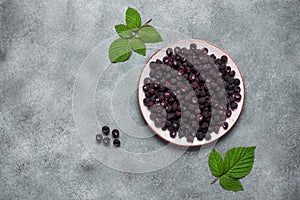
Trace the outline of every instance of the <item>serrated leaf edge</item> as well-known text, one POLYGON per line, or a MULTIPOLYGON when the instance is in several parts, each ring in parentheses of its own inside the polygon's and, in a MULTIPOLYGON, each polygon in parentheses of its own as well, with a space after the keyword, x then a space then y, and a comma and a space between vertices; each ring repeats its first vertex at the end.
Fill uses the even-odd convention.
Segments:
POLYGON ((119 38, 115 40, 110 44, 109 51, 109 58, 112 63, 124 62, 124 61, 128 60, 132 52, 131 46, 129 45, 129 41, 128 44, 129 46, 128 46, 130 50, 128 50, 128 52, 122 54, 122 55, 117 58, 113 60, 112 59, 111 54, 112 56, 113 51, 112 46, 116 41, 121 40, 125 40, 123 41, 127 40, 128 41, 128 40, 123 38, 119 38), (126 57, 123 60, 122 58, 121 60, 122 56, 126 57))
MULTIPOLYGON (((227 151, 224 157, 224 173, 233 178, 242 178, 246 176, 250 173, 253 168, 254 160, 255 157, 254 152, 256 148, 256 146, 252 146, 248 147, 236 147, 231 149, 227 151), (251 165, 252 166, 246 168, 249 168, 249 172, 248 169, 246 174, 242 176, 233 176, 232 173, 233 173, 232 170, 234 167, 235 166, 231 167, 229 165, 229 170, 228 167, 226 164, 228 163, 227 159, 229 159, 229 153, 231 153, 233 151, 239 150, 237 149, 244 150, 241 154, 240 152, 238 159, 234 159, 237 161, 241 160, 241 159, 244 155, 248 153, 252 153, 253 151, 253 160, 250 162, 245 162, 249 165, 251 165)), ((238 163, 236 162, 233 164, 235 165, 238 163)), ((252 154, 251 156, 250 160, 252 158, 252 154)), ((232 161, 231 159, 230 163, 230 165, 232 161)), ((235 154, 237 153, 236 151, 235 154)))
MULTIPOLYGON (((224 157, 223 164, 223 170, 223 174, 220 176, 215 176, 217 177, 218 177, 213 183, 219 178, 219 181, 223 188, 226 189, 221 182, 221 178, 224 177, 223 180, 225 177, 229 177, 230 179, 238 181, 240 184, 241 189, 237 190, 231 190, 235 192, 237 191, 244 190, 244 189, 239 179, 244 177, 248 175, 251 171, 253 167, 255 156, 254 152, 256 148, 256 146, 251 146, 249 147, 236 147, 231 149, 227 151, 224 157), (231 175, 227 173, 230 171, 224 172, 227 170, 225 165, 226 164, 225 162, 226 156, 228 152, 233 151, 239 148, 244 149, 249 151, 253 151, 253 161, 251 163, 251 167, 248 174, 239 178, 235 178, 230 176, 231 175)), ((214 152, 216 152, 220 154, 221 155, 218 151, 214 148, 211 153, 209 157, 210 159, 211 154, 214 152)), ((243 154, 248 153, 246 152, 242 152, 244 153, 239 155, 239 159, 241 158, 243 154)), ((214 176, 213 172, 211 171, 214 176)))
POLYGON ((226 175, 222 175, 220 178, 219 183, 220 181, 220 184, 224 189, 236 192, 239 191, 243 191, 244 189, 239 179, 235 179, 230 177, 226 175), (225 184, 224 179, 227 179, 225 178, 230 179, 233 181, 231 182, 235 181, 238 185, 229 185, 225 184))
POLYGON ((144 47, 143 48, 135 49, 132 44, 133 41, 136 40, 141 40, 143 42, 143 41, 141 39, 137 38, 132 38, 130 42, 131 47, 133 51, 141 55, 145 56, 146 54, 146 47, 144 43, 142 44, 144 44, 144 47), (142 52, 140 51, 138 50, 142 50, 142 52))
POLYGON ((139 38, 141 39, 146 43, 157 43, 163 41, 163 40, 160 34, 153 26, 149 25, 146 25, 142 27, 139 29, 138 35, 139 33, 139 38), (149 34, 145 34, 148 35, 147 37, 143 38, 140 36, 141 31, 142 31, 146 28, 152 28, 158 36, 158 40, 157 38, 154 42, 154 40, 150 40, 149 38, 149 34))
POLYGON ((128 7, 126 11, 125 19, 127 27, 132 30, 138 28, 142 27, 141 26, 141 18, 140 14, 136 9, 129 7, 128 7), (136 19, 134 18, 133 17, 132 13, 129 12, 135 12, 137 14, 139 23, 138 25, 136 24, 134 23, 136 23, 136 19), (133 25, 129 23, 129 19, 130 20, 134 21, 133 25))
POLYGON ((224 166, 223 166, 224 164, 222 156, 218 151, 214 148, 210 154, 209 157, 208 161, 210 170, 215 177, 217 177, 222 176, 222 175, 224 171, 224 166), (221 162, 216 164, 214 166, 212 165, 216 163, 214 162, 218 162, 216 158, 212 157, 214 156, 215 153, 215 156, 219 156, 220 159, 221 157, 221 162), (220 175, 216 174, 213 168, 217 168, 218 173, 220 173, 220 175), (217 165, 218 164, 221 164, 221 166, 217 165))

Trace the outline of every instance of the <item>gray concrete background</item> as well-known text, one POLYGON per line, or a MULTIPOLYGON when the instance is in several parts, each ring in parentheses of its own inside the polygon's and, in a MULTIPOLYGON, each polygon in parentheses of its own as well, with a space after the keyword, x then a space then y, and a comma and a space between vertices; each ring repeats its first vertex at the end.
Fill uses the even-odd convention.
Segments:
POLYGON ((111 1, 107 0, 24 0, 0 0, 0 136, 0 199, 168 199, 299 199, 300 193, 300 153, 299 124, 300 88, 300 1, 296 0, 206 1, 185 0, 159 1, 155 0, 130 2, 126 0, 111 1), (216 143, 216 147, 223 155, 231 147, 257 145, 256 158, 252 173, 241 180, 246 191, 234 193, 223 189, 219 184, 209 185, 214 178, 209 171, 206 158, 199 160, 197 151, 187 151, 184 156, 168 167, 154 172, 143 174, 133 174, 116 171, 98 162, 87 152, 78 139, 72 116, 72 89, 79 66, 91 50, 103 40, 114 34, 113 26, 123 21, 127 6, 136 7, 142 14, 143 19, 153 18, 153 25, 176 30, 192 37, 210 41, 224 48, 237 62, 245 78, 246 98, 244 110, 240 119, 232 131, 216 143))

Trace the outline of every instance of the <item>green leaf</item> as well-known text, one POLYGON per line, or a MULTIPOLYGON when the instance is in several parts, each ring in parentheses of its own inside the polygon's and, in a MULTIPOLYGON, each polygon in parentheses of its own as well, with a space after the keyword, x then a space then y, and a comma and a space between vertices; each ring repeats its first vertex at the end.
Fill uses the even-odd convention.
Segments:
POLYGON ((235 192, 237 191, 244 190, 243 187, 238 179, 235 179, 230 177, 226 175, 223 175, 220 179, 220 183, 226 190, 230 190, 235 192))
POLYGON ((223 174, 224 169, 224 165, 223 160, 221 154, 217 151, 215 150, 217 149, 213 149, 211 153, 210 154, 208 161, 209 167, 211 171, 214 176, 219 177, 223 174))
POLYGON ((111 62, 113 63, 122 62, 128 60, 131 54, 131 48, 129 43, 127 39, 126 39, 121 38, 116 40, 110 45, 109 50, 109 57, 111 62))
POLYGON ((252 146, 253 147, 240 147, 234 148, 228 151, 227 152, 224 159, 225 169, 225 173, 229 176, 233 178, 241 178, 249 174, 253 166, 254 160, 254 151, 256 147, 252 146))
POLYGON ((140 39, 136 38, 132 38, 131 42, 130 43, 131 46, 134 51, 139 54, 145 56, 146 54, 146 47, 144 42, 140 39))
MULTIPOLYGON (((126 11, 126 24, 119 24, 114 27, 116 31, 121 38, 114 41, 109 48, 109 57, 111 62, 113 63, 126 61, 131 56, 132 50, 141 55, 146 55, 146 49, 145 42, 154 43, 162 41, 162 39, 160 35, 155 28, 149 25, 144 25, 141 27, 142 22, 141 21, 141 17, 137 10, 129 7, 126 11)), ((150 23, 153 20, 151 19, 144 24, 150 23)))
POLYGON ((149 25, 145 25, 147 26, 143 26, 139 31, 138 33, 140 40, 141 38, 144 42, 149 43, 154 43, 161 42, 162 40, 161 36, 160 35, 157 30, 153 27, 149 25))
MULTIPOLYGON (((223 161, 220 153, 213 149, 209 157, 208 161, 209 167, 211 171, 214 176, 219 177, 220 183, 225 189, 235 191, 243 190, 243 187, 238 179, 243 177, 249 174, 253 166, 254 162, 254 157, 255 145, 250 147, 238 147, 228 150, 223 161)), ((217 178, 212 183, 212 184, 216 182, 217 178)))
POLYGON ((120 25, 116 25, 115 28, 116 32, 118 33, 120 37, 129 39, 130 38, 132 37, 132 31, 128 29, 128 28, 127 26, 123 24, 118 24, 120 25))
POLYGON ((129 7, 126 12, 126 19, 127 27, 132 30, 133 29, 137 29, 141 27, 141 17, 139 13, 134 9, 129 7))

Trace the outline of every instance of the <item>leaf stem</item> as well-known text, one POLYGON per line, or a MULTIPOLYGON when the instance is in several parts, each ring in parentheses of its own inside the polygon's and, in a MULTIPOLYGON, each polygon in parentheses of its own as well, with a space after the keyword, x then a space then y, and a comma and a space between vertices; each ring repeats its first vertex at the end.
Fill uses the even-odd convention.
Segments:
POLYGON ((153 20, 151 19, 147 20, 142 26, 142 27, 147 25, 153 20))
POLYGON ((220 178, 218 177, 214 179, 211 183, 212 184, 213 184, 220 178))

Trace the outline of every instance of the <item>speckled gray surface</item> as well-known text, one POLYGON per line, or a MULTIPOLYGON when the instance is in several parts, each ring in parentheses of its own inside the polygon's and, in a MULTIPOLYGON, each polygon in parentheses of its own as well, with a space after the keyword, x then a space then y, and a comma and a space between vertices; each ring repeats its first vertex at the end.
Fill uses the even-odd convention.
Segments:
MULTIPOLYGON (((0 0, 0 171, 0 199, 173 199, 288 199, 299 200, 300 192, 300 131, 300 111, 300 0, 275 1, 271 0, 193 1, 180 0, 164 1, 149 0, 132 2, 120 0, 113 2, 106 0, 77 1, 65 0, 0 0), (191 37, 210 41, 224 48, 238 63, 245 79, 246 99, 244 110, 240 119, 232 131, 218 142, 215 146, 223 155, 230 147, 256 145, 256 159, 252 173, 242 180, 245 191, 235 193, 223 190, 218 184, 210 185, 213 178, 207 166, 207 157, 199 160, 197 151, 189 151, 170 166, 150 173, 136 174, 120 172, 103 165, 87 152, 78 139, 72 115, 72 90, 76 75, 81 63, 94 47, 113 34, 113 26, 124 20, 124 12, 127 6, 136 7, 144 18, 152 18, 155 26, 176 30, 191 37)), ((138 144, 133 144, 138 149, 138 144)))

